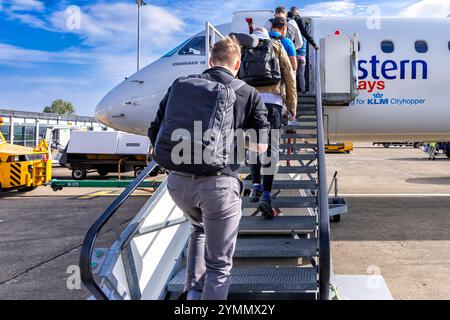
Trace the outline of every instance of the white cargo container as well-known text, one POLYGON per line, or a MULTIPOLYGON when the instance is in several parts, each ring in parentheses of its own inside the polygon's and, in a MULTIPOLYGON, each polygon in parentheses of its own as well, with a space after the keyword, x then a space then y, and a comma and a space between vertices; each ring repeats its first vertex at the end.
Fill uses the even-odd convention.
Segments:
POLYGON ((150 144, 148 137, 113 131, 72 131, 69 142, 65 151, 61 158, 60 163, 72 170, 72 177, 77 180, 85 179, 88 172, 95 171, 101 176, 105 176, 111 172, 117 172, 121 173, 134 171, 136 176, 147 164, 150 144))
POLYGON ((71 134, 67 152, 74 154, 85 154, 124 155, 144 155, 148 154, 149 148, 149 140, 147 137, 115 131, 108 132, 80 131, 73 131, 71 134))

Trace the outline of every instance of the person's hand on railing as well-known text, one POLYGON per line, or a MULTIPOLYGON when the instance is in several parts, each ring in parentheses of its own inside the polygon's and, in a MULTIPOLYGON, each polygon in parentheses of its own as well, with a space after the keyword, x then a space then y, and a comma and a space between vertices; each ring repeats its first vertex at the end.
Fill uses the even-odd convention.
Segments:
POLYGON ((288 121, 294 121, 296 119, 296 115, 290 111, 289 110, 287 111, 288 121))

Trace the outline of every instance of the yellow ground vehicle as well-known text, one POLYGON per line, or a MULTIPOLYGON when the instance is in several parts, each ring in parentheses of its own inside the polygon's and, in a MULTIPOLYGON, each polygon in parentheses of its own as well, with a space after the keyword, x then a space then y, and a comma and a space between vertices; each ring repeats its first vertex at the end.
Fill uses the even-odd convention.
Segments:
POLYGON ((30 191, 37 187, 51 181, 51 173, 52 167, 48 152, 48 144, 45 140, 41 140, 35 148, 24 147, 7 143, 0 131, 0 191, 4 191, 16 189, 20 191, 30 191))
POLYGON ((349 152, 353 151, 353 142, 343 142, 345 143, 327 144, 325 145, 325 149, 326 153, 351 153, 349 152))

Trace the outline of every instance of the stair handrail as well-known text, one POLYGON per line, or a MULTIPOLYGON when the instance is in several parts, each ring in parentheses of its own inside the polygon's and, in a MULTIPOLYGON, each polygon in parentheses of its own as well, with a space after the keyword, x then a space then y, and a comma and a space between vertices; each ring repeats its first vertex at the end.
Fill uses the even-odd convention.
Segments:
POLYGON ((91 265, 94 248, 98 235, 108 221, 113 217, 116 212, 133 193, 139 186, 158 165, 155 161, 151 161, 142 171, 140 175, 133 180, 125 189, 107 208, 97 219, 88 231, 83 241, 80 253, 79 263, 81 279, 83 283, 96 299, 101 300, 108 300, 108 297, 95 280, 91 265))
POLYGON ((219 30, 210 23, 208 22, 209 21, 205 22, 205 44, 206 62, 206 66, 208 66, 211 53, 212 46, 216 43, 216 37, 217 35, 220 39, 224 39, 225 37, 219 30))
POLYGON ((318 191, 318 202, 319 206, 318 211, 318 218, 319 230, 318 234, 319 256, 319 262, 318 266, 319 270, 319 300, 329 300, 329 295, 331 268, 330 230, 329 209, 327 183, 327 178, 325 148, 323 116, 321 80, 320 55, 319 49, 315 49, 315 85, 317 116, 317 144, 318 148, 317 152, 318 158, 318 182, 319 186, 318 191))

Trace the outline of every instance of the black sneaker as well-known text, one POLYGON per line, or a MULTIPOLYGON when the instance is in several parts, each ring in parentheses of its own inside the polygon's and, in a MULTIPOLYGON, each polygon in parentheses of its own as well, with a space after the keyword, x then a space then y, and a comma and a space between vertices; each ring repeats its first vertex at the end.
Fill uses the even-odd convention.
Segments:
POLYGON ((273 209, 272 206, 271 202, 272 198, 270 193, 268 192, 264 192, 260 200, 258 205, 258 209, 261 211, 263 216, 270 219, 274 217, 273 209))
POLYGON ((260 184, 258 185, 254 185, 249 196, 249 198, 251 202, 258 202, 260 199, 262 192, 262 185, 260 184))

